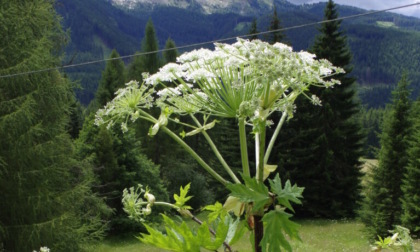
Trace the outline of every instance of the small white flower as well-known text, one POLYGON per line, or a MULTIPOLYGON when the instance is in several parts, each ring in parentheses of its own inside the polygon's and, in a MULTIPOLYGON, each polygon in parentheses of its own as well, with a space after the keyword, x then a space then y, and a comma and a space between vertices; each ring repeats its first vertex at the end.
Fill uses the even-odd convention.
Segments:
POLYGON ((314 62, 314 60, 316 56, 315 54, 312 54, 308 52, 304 51, 300 51, 298 54, 300 58, 304 62, 308 64, 313 64, 314 62))
POLYGON ((322 104, 321 105, 321 101, 314 93, 311 97, 311 100, 314 105, 321 106, 322 104))
POLYGON ((191 81, 192 80, 194 82, 199 81, 203 79, 211 78, 215 78, 216 76, 211 72, 205 69, 200 68, 191 72, 186 75, 187 80, 191 81))
POLYGON ((157 95, 161 97, 176 96, 182 95, 181 94, 181 92, 176 88, 165 88, 157 92, 157 95))
POLYGON ((277 43, 274 44, 273 47, 278 49, 282 51, 282 50, 290 52, 292 52, 293 49, 291 49, 293 48, 285 44, 277 42, 277 43))

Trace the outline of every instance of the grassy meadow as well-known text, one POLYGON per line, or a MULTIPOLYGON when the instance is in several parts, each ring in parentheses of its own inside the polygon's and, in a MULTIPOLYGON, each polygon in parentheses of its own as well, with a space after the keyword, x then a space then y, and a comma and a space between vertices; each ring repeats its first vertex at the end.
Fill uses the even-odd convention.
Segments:
MULTIPOLYGON (((297 221, 301 226, 299 234, 303 242, 296 241, 292 241, 292 246, 295 252, 366 252, 371 251, 371 245, 368 240, 367 236, 364 232, 364 226, 360 221, 354 220, 333 220, 318 219, 314 220, 299 220, 297 221)), ((88 251, 97 252, 161 252, 165 251, 154 247, 140 243, 134 236, 129 237, 106 239, 98 244, 86 246, 88 251)), ((236 244, 232 245, 233 251, 244 252, 252 252, 249 240, 249 232, 236 244)), ((373 165, 377 165, 377 160, 363 160, 364 163, 363 172, 367 173, 373 165)), ((420 240, 415 240, 415 251, 420 251, 420 240)), ((191 221, 188 221, 188 225, 197 225, 191 221)))
MULTIPOLYGON (((371 247, 363 230, 363 224, 357 221, 350 221, 342 220, 338 221, 328 220, 301 220, 297 222, 301 224, 300 234, 302 242, 293 241, 293 246, 295 252, 304 252, 308 251, 313 252, 357 252, 370 251, 371 247)), ((114 238, 95 245, 91 245, 87 247, 88 251, 97 252, 162 252, 163 250, 159 249, 140 243, 135 237, 120 239, 114 238)), ((241 252, 251 252, 248 233, 238 243, 233 246, 233 250, 241 252)), ((415 249, 420 252, 420 242, 418 239, 415 244, 415 249)))

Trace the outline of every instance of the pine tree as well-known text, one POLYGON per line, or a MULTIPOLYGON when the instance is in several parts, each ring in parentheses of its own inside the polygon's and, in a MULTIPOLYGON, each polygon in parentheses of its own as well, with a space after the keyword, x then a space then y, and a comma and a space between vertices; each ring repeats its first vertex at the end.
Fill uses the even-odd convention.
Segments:
POLYGON ((176 48, 175 42, 170 38, 168 38, 165 45, 165 50, 163 53, 165 64, 172 62, 176 62, 176 59, 178 55, 178 52, 176 48))
MULTIPOLYGON (((90 192, 92 172, 88 164, 75 158, 73 145, 68 133, 69 111, 73 96, 69 82, 56 70, 33 74, 27 74, 1 79, 0 84, 0 201, 2 205, 0 212, 0 246, 6 251, 31 251, 46 245, 54 251, 80 251, 80 244, 102 235, 103 225, 97 217, 100 213, 101 202, 90 192)), ((0 1, 0 34, 1 38, 0 75, 24 72, 30 70, 56 67, 60 64, 58 54, 65 38, 60 26, 52 1, 33 0, 29 1, 0 1)))
POLYGON ((402 209, 401 224, 405 227, 409 228, 414 235, 420 235, 420 164, 420 159, 419 161, 420 153, 420 99, 416 99, 418 100, 413 104, 413 108, 410 116, 413 123, 412 133, 410 134, 408 152, 409 161, 405 169, 401 188, 403 193, 402 200, 402 209))
POLYGON ((254 40, 259 38, 258 37, 257 33, 259 33, 257 26, 257 20, 258 19, 254 18, 251 24, 250 30, 249 30, 248 34, 252 36, 249 37, 250 40, 254 40))
POLYGON ((379 162, 378 167, 374 168, 372 172, 372 180, 368 186, 361 213, 362 219, 372 237, 379 235, 383 237, 388 235, 388 230, 392 230, 393 226, 400 223, 400 217, 402 213, 401 201, 403 193, 401 189, 401 184, 403 179, 404 169, 408 164, 408 156, 407 154, 408 144, 407 140, 410 133, 410 127, 409 112, 411 104, 409 99, 410 93, 408 89, 408 82, 404 74, 393 93, 393 100, 390 112, 385 116, 383 128, 380 140, 381 148, 379 154, 379 162))
POLYGON ((96 93, 96 102, 98 107, 102 107, 109 101, 114 97, 114 92, 119 88, 124 87, 125 79, 125 69, 124 62, 120 59, 116 59, 120 57, 119 53, 114 49, 111 53, 110 58, 115 60, 108 61, 106 65, 105 69, 102 73, 102 77, 99 84, 98 89, 96 93))
MULTIPOLYGON (((345 38, 340 31, 340 21, 324 23, 320 30, 321 34, 317 38, 313 47, 313 51, 318 57, 329 60, 333 65, 343 67, 347 73, 333 77, 341 81, 341 85, 330 89, 316 89, 310 90, 322 99, 322 107, 315 107, 304 97, 298 100, 296 116, 285 125, 285 130, 282 135, 278 149, 281 161, 280 166, 284 173, 299 185, 305 187, 304 204, 301 214, 333 218, 354 216, 360 194, 360 179, 361 175, 359 159, 361 155, 362 138, 360 125, 353 118, 357 113, 359 108, 355 100, 354 79, 349 76, 351 69, 350 65, 351 57, 345 38)), ((328 1, 325 11, 325 20, 335 19, 338 15, 333 2, 328 1)))

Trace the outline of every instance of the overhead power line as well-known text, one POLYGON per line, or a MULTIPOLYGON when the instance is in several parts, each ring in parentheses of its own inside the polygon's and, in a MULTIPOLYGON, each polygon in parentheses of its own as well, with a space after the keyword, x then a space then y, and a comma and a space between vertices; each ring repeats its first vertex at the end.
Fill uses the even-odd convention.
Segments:
POLYGON ((144 52, 112 58, 97 60, 65 65, 57 67, 48 68, 17 73, 5 75, 0 75, 0 79, 3 78, 9 78, 19 76, 51 71, 77 67, 82 66, 100 63, 116 60, 130 58, 145 55, 173 50, 177 50, 194 47, 202 46, 219 42, 223 42, 236 39, 237 38, 245 38, 250 37, 256 35, 261 35, 290 30, 296 29, 323 24, 325 23, 338 21, 357 18, 359 17, 371 15, 384 12, 389 11, 411 7, 418 5, 420 5, 420 1, 415 3, 406 5, 403 5, 391 8, 367 12, 359 14, 351 15, 334 19, 320 21, 287 27, 281 28, 282 29, 273 30, 251 34, 237 36, 209 41, 191 44, 182 46, 178 46, 174 48, 157 50, 156 51, 144 52))

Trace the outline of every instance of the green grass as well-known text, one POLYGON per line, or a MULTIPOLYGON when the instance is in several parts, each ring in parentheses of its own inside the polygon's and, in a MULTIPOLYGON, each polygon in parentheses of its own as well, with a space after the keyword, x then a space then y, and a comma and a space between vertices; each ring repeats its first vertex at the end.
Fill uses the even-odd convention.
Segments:
MULTIPOLYGON (((296 252, 310 251, 311 252, 333 252, 340 251, 344 252, 348 251, 367 252, 371 250, 369 243, 366 236, 363 231, 363 224, 357 221, 343 221, 321 220, 302 220, 297 222, 301 224, 300 234, 302 242, 293 241, 292 246, 296 252)), ((162 252, 162 250, 146 245, 140 243, 135 237, 122 239, 108 239, 97 245, 91 245, 87 247, 87 251, 98 252, 139 252, 143 251, 152 252, 162 252)), ((233 250, 241 252, 251 252, 248 233, 238 243, 233 246, 233 250)), ((418 239, 415 244, 415 249, 420 252, 420 242, 418 239)))
POLYGON ((383 21, 378 21, 376 22, 378 26, 386 28, 398 28, 393 22, 383 21))

